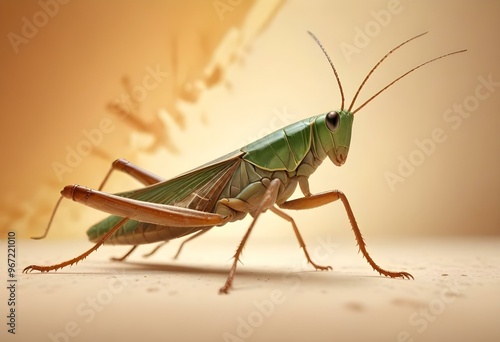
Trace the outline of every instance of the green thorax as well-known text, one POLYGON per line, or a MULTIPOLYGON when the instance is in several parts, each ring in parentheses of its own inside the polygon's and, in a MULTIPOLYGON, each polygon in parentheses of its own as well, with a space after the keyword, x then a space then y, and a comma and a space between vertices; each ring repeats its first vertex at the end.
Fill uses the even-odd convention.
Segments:
POLYGON ((318 159, 322 160, 328 156, 337 165, 342 165, 346 158, 350 143, 353 115, 347 111, 338 111, 338 121, 335 128, 327 124, 333 115, 328 116, 330 112, 308 118, 289 125, 243 147, 241 151, 246 153, 241 158, 260 168, 271 171, 285 170, 289 172, 295 171, 310 150, 318 159))

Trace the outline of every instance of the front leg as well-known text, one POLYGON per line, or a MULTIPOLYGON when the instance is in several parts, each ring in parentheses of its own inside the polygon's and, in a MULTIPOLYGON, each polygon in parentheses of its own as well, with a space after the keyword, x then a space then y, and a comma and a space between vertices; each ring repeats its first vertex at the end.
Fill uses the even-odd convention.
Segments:
POLYGON ((358 245, 360 250, 367 261, 372 267, 376 271, 382 275, 394 278, 400 278, 413 279, 413 277, 410 273, 404 272, 394 272, 383 269, 375 263, 367 251, 365 243, 356 221, 352 210, 346 196, 340 190, 333 190, 313 195, 310 194, 306 177, 299 178, 299 183, 302 191, 306 190, 305 197, 285 202, 279 205, 280 208, 298 210, 315 208, 335 201, 339 199, 341 200, 347 213, 349 219, 358 245))

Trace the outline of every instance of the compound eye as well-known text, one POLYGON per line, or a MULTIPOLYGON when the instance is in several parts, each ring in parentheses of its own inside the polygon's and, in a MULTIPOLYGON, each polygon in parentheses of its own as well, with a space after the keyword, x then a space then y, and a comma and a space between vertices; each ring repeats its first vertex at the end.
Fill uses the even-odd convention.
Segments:
POLYGON ((338 128, 340 124, 340 117, 339 113, 335 111, 330 111, 326 116, 326 124, 328 128, 332 133, 336 131, 338 128))

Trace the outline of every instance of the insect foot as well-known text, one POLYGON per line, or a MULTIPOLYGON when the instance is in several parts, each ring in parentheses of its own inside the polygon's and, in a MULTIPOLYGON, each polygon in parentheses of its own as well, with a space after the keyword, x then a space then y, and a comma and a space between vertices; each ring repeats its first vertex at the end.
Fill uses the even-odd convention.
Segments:
POLYGON ((33 271, 34 270, 42 272, 48 272, 48 269, 47 271, 46 267, 34 265, 30 265, 23 269, 22 273, 29 273, 33 271))
POLYGON ((391 278, 397 278, 410 279, 414 280, 414 278, 410 273, 406 272, 390 272, 386 271, 382 272, 379 271, 380 274, 391 278))
POLYGON ((314 263, 312 263, 313 267, 317 270, 324 271, 329 271, 333 269, 331 266, 324 266, 318 265, 314 263))
POLYGON ((227 281, 226 284, 222 287, 219 289, 219 294, 229 294, 229 289, 232 285, 230 284, 233 282, 228 283, 227 281))

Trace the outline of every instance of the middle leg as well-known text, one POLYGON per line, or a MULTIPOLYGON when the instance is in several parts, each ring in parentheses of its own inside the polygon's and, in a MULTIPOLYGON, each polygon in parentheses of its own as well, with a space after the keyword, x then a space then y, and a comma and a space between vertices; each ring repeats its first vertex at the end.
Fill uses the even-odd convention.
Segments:
POLYGON ((300 246, 303 250, 305 254, 307 261, 317 270, 332 270, 332 266, 322 266, 315 263, 310 257, 308 252, 304 241, 293 218, 282 211, 274 207, 273 207, 269 209, 282 218, 286 220, 291 223, 300 246))

